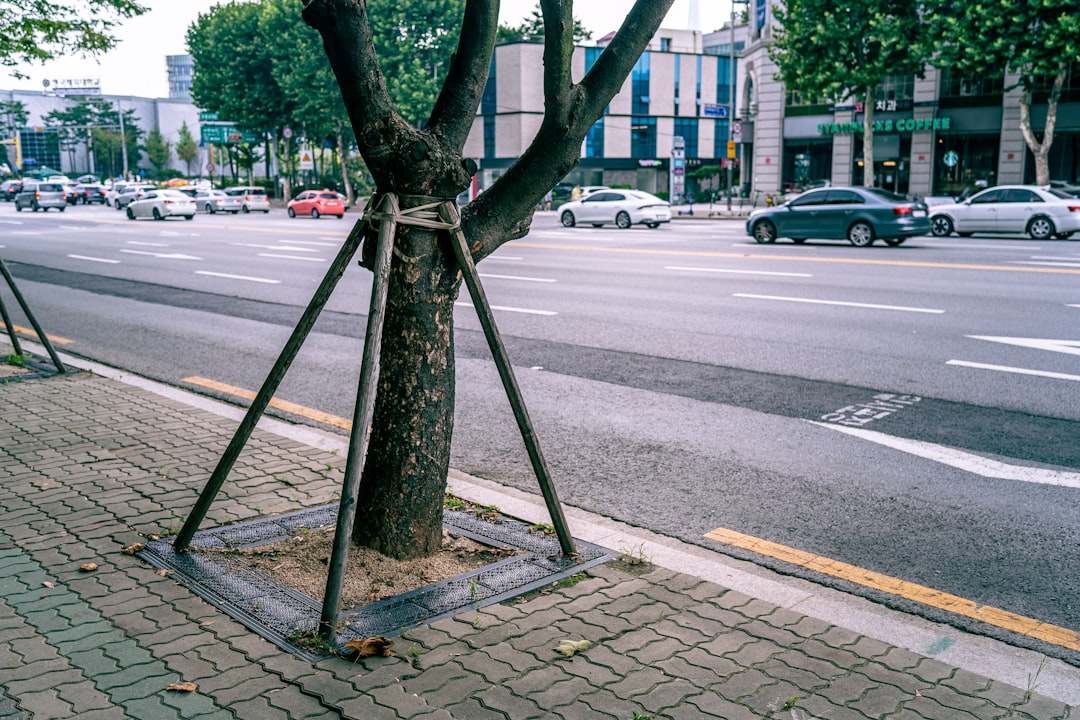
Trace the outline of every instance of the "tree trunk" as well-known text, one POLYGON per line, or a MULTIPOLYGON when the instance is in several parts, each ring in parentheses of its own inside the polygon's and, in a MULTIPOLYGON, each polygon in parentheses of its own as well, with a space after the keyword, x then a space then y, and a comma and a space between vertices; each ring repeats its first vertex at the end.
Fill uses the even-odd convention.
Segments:
POLYGON ((1044 186, 1049 184, 1049 155, 1052 145, 1058 105, 1066 77, 1067 65, 1062 63, 1054 80, 1048 100, 1046 118, 1042 142, 1038 141, 1031 126, 1030 110, 1032 99, 1032 92, 1030 86, 1025 86, 1020 102, 1021 130, 1026 143, 1034 156, 1036 172, 1035 184, 1044 186))
POLYGON ((340 169, 343 181, 343 187, 344 193, 347 197, 350 204, 353 204, 355 199, 350 179, 348 175, 346 151, 341 124, 339 121, 337 128, 336 137, 340 165, 340 169))
MULTIPOLYGON (((440 242, 432 230, 399 225, 394 242, 395 250, 389 278, 387 306, 380 359, 379 379, 370 443, 360 483, 353 537, 355 541, 389 556, 402 559, 430 555, 440 549, 442 537, 442 508, 448 470, 454 413, 455 381, 453 338, 453 307, 461 282, 444 237, 440 242)), ((433 199, 401 197, 402 208, 433 199)))
POLYGON ((863 168, 864 174, 863 187, 874 187, 874 133, 873 128, 876 97, 876 86, 871 85, 867 87, 865 96, 864 107, 863 159, 863 168))

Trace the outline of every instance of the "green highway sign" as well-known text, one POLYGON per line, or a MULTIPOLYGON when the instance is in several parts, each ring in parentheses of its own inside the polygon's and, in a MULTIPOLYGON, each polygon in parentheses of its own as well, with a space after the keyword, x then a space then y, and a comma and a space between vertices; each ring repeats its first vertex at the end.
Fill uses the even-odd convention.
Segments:
POLYGON ((199 122, 214 122, 219 120, 219 115, 215 112, 199 112, 199 122))
POLYGON ((201 143, 208 144, 255 143, 260 141, 257 134, 248 130, 241 130, 231 125, 200 125, 201 143))

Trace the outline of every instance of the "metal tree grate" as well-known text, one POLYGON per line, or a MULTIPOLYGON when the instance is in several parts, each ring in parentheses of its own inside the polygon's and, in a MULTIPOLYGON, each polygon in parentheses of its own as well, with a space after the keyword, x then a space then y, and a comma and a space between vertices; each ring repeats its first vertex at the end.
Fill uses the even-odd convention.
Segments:
MULTIPOLYGON (((614 558, 613 551, 576 539, 577 556, 563 557, 557 538, 531 532, 529 524, 502 515, 493 521, 479 518, 467 511, 444 509, 443 529, 490 547, 516 549, 520 553, 458 576, 358 608, 347 609, 338 615, 336 646, 376 635, 395 636, 410 628, 527 593, 614 558)), ((295 640, 318 629, 322 603, 257 570, 236 556, 194 552, 176 553, 170 537, 146 543, 139 556, 156 567, 172 570, 176 580, 256 633, 293 654, 313 662, 323 657, 297 645, 295 640)), ((196 549, 248 549, 293 537, 302 531, 332 529, 336 525, 337 503, 279 516, 203 530, 193 535, 191 546, 196 549)))

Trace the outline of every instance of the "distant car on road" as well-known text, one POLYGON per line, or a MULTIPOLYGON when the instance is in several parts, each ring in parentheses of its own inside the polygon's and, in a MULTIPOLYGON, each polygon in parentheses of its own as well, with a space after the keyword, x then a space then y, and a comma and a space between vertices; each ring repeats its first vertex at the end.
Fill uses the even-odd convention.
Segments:
POLYGON ((636 224, 643 224, 652 229, 671 221, 671 209, 669 203, 651 194, 639 190, 609 189, 602 189, 595 191, 579 200, 567 202, 560 206, 559 213, 560 221, 564 227, 574 227, 579 224, 588 224, 599 228, 605 224, 613 224, 622 229, 627 229, 636 224))
POLYGON ((21 189, 23 181, 19 179, 13 179, 11 180, 7 180, 0 183, 0 200, 7 201, 12 201, 21 189))
POLYGON ((196 207, 194 199, 182 192, 172 189, 154 189, 127 204, 126 209, 127 217, 132 220, 142 217, 151 217, 155 220, 162 220, 168 217, 181 216, 188 220, 192 220, 196 211, 196 207))
POLYGON ((58 182, 34 182, 26 181, 14 201, 16 210, 30 209, 35 212, 39 210, 46 211, 51 208, 64 211, 68 205, 66 192, 63 185, 58 182))
POLYGON ((1055 236, 1064 240, 1080 230, 1080 200, 1061 190, 1049 187, 1014 185, 1006 185, 986 189, 958 203, 934 206, 931 210, 932 231, 935 236, 946 237, 954 231, 963 238, 978 232, 999 233, 1024 233, 1039 241, 1055 236))
POLYGON ((801 244, 809 238, 839 240, 847 239, 855 247, 868 247, 880 238, 889 246, 901 245, 909 237, 930 233, 930 223, 926 205, 880 188, 850 187, 827 187, 804 192, 784 205, 754 210, 746 221, 746 232, 759 243, 772 243, 782 237, 790 238, 795 244, 801 244))
POLYGON ((243 199, 241 209, 244 214, 254 211, 260 211, 268 214, 270 206, 269 199, 264 188, 255 186, 233 186, 224 189, 226 193, 233 196, 239 196, 243 199))
POLYGON ((309 215, 313 218, 318 218, 322 215, 333 215, 340 219, 344 217, 347 208, 338 193, 328 190, 315 191, 309 190, 302 192, 287 204, 287 212, 290 219, 299 215, 309 215))
POLYGON ((118 210, 122 210, 132 202, 142 197, 148 193, 156 189, 156 185, 136 183, 127 186, 113 199, 113 207, 118 210))
POLYGON ((228 212, 234 214, 241 212, 243 204, 243 197, 239 195, 230 195, 222 190, 200 190, 195 193, 194 198, 197 210, 211 214, 222 212, 228 212))
POLYGON ((68 197, 71 204, 105 204, 107 190, 102 185, 94 183, 82 183, 75 185, 72 189, 72 196, 68 197))

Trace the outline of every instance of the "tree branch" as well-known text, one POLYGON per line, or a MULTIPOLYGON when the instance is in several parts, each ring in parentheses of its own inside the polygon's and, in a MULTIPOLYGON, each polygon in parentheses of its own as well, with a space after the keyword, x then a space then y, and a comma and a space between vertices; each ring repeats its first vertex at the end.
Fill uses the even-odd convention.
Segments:
POLYGON ((449 70, 430 117, 428 131, 443 138, 448 146, 458 151, 464 146, 485 88, 498 29, 498 0, 467 0, 457 51, 452 58, 449 70))

